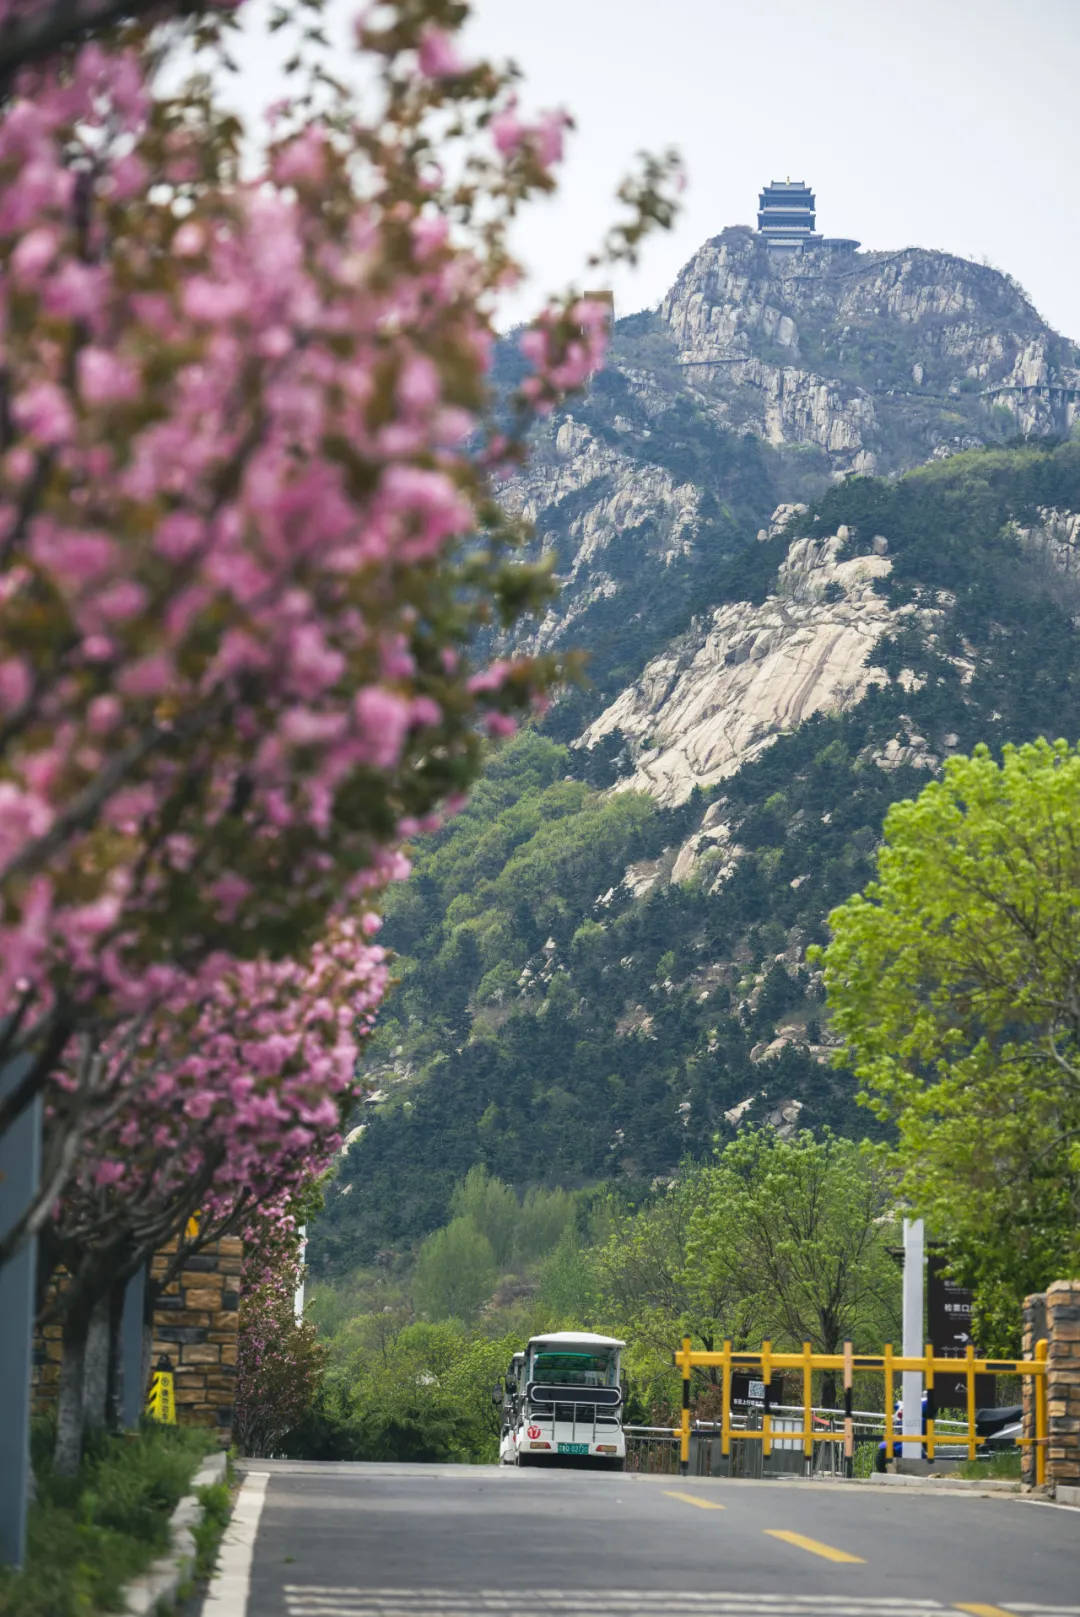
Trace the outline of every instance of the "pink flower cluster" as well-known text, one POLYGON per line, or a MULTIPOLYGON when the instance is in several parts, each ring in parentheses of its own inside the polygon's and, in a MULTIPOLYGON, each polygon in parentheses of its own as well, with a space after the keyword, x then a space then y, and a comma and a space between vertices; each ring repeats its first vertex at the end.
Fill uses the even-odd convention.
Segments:
POLYGON ((197 972, 174 981, 146 1022, 132 1050, 127 1026, 120 1028, 102 1050, 106 1069, 98 1081, 103 1117, 95 1131, 92 1154, 82 1158, 55 1215, 58 1235, 84 1227, 91 1210, 122 1227, 127 1207, 145 1219, 158 1207, 179 1199, 210 1163, 214 1172, 199 1209, 205 1220, 219 1223, 243 1205, 264 1204, 272 1211, 328 1164, 339 1145, 341 1120, 354 1100, 358 1049, 387 985, 385 951, 367 941, 368 917, 339 921, 304 962, 209 957, 197 972))
POLYGON ((568 309, 548 309, 520 336, 519 347, 534 370, 521 384, 518 391, 521 399, 538 413, 547 413, 567 391, 581 387, 603 364, 609 338, 610 307, 600 298, 584 297, 573 302, 568 309))
MULTIPOLYGON (((66 65, 27 74, 0 116, 0 300, 14 435, 0 447, 0 641, 10 649, 0 663, 0 1005, 29 990, 45 1008, 59 987, 78 1004, 106 990, 123 1013, 146 1000, 145 945, 175 913, 178 886, 187 892, 181 975, 201 952, 255 937, 303 892, 313 913, 402 869, 392 850, 400 826, 436 823, 422 758, 435 746, 467 768, 477 730, 508 733, 507 693, 470 691, 465 662, 431 639, 413 577, 439 601, 437 569, 475 527, 485 483, 461 447, 475 431, 492 347, 479 264, 425 211, 356 194, 342 142, 317 122, 279 140, 255 179, 195 183, 209 134, 192 121, 161 134, 140 58, 91 42, 66 65), (327 196, 335 196, 342 225, 328 224, 327 196)), ((429 29, 419 48, 424 71, 435 78, 456 71, 450 39, 429 29)))
POLYGON ((303 1272, 295 1203, 284 1202, 263 1208, 244 1230, 245 1252, 239 1326, 234 1433, 237 1443, 246 1454, 270 1453, 279 1439, 302 1421, 315 1396, 325 1360, 325 1349, 317 1342, 313 1324, 295 1318, 295 1297, 303 1272))
POLYGON ((530 123, 518 116, 518 98, 512 95, 491 120, 491 133, 496 149, 502 158, 508 162, 526 153, 532 156, 544 171, 549 170, 563 159, 565 132, 572 127, 572 119, 563 109, 557 109, 542 114, 530 123))
MULTIPOLYGON (((523 201, 550 188, 569 120, 561 111, 523 120, 503 72, 462 63, 445 4, 383 0, 358 27, 384 100, 365 121, 344 98, 316 114, 303 95, 274 109, 268 147, 254 166, 233 119, 198 82, 170 92, 154 77, 177 38, 122 29, 87 39, 96 18, 72 14, 64 48, 7 78, 0 113, 0 1025, 3 1053, 59 1054, 48 1093, 51 1161, 74 1164, 53 1232, 72 1258, 101 1221, 132 1239, 198 1191, 203 1213, 221 1223, 263 1207, 272 1226, 305 1178, 330 1160, 351 1095, 358 1048, 388 981, 372 903, 410 868, 400 845, 459 808, 489 736, 506 736, 556 675, 555 664, 519 660, 474 671, 465 653, 479 627, 543 599, 543 584, 513 556, 523 537, 493 502, 493 478, 520 455, 529 423, 601 364, 607 312, 589 298, 544 315, 524 345, 531 361, 512 440, 490 429, 493 308, 516 274, 507 235, 523 201)), ((0 72, 6 20, 29 15, 45 0, 0 0, 0 72)), ((201 32, 218 0, 183 10, 201 32)))

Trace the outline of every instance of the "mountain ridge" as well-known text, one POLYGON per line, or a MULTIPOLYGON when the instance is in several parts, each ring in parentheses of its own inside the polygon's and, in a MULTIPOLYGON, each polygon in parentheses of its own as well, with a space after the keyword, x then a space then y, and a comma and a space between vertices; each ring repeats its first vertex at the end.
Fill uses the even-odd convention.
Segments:
POLYGON ((658 308, 616 320, 606 365, 586 393, 533 434, 531 463, 504 486, 506 503, 536 525, 535 552, 552 560, 562 590, 538 623, 518 631, 513 644, 529 652, 581 644, 590 650, 594 696, 572 709, 579 733, 715 593, 781 504, 813 501, 851 472, 897 474, 932 458, 1021 437, 1067 436, 1080 414, 1080 350, 1042 321, 1022 288, 999 270, 924 248, 854 254, 819 246, 795 255, 771 253, 749 228, 735 226, 710 239, 688 260, 658 308))

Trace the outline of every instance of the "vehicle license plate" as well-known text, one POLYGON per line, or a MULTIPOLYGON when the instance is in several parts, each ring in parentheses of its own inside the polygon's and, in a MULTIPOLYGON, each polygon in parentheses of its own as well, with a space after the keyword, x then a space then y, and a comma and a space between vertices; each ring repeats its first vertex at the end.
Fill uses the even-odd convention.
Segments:
POLYGON ((588 1455, 590 1446, 586 1443, 565 1443, 561 1442, 557 1444, 557 1452, 561 1454, 588 1455))

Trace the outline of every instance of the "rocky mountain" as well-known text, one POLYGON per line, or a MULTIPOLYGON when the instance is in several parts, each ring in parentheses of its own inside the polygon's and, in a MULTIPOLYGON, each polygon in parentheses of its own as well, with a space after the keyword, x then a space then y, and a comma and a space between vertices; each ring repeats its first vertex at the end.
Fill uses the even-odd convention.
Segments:
POLYGON ((576 643, 590 648, 598 695, 611 695, 703 605, 726 595, 731 564, 783 502, 806 502, 848 474, 894 475, 936 456, 1022 437, 1067 435, 1080 412, 1080 350, 1045 326, 1020 286, 997 270, 926 249, 857 253, 824 244, 793 254, 771 252, 751 230, 737 226, 706 243, 684 268, 658 309, 617 321, 607 366, 587 395, 538 434, 530 467, 507 491, 510 501, 536 524, 539 547, 553 553, 563 590, 527 642, 536 648, 576 643))
POLYGON ((967 447, 986 441, 994 408, 1008 412, 1008 428, 1028 435, 1066 430, 1076 415, 1080 374, 1076 349, 1046 328, 1019 285, 999 272, 950 255, 913 248, 891 253, 855 253, 822 245, 795 254, 771 253, 750 230, 728 230, 705 246, 684 269, 659 310, 690 385, 712 400, 718 421, 754 432, 772 445, 812 445, 826 454, 831 472, 884 473, 912 465, 944 446, 967 447))
POLYGON ((1080 441, 1067 439, 1080 403, 1076 349, 1043 326, 1022 291, 998 272, 935 253, 857 254, 824 247, 772 257, 749 232, 735 229, 705 244, 657 310, 618 323, 611 365, 574 407, 541 431, 534 463, 511 491, 566 580, 563 594, 531 634, 536 644, 580 643, 593 649, 595 686, 559 701, 541 732, 522 736, 496 759, 465 815, 417 851, 417 876, 391 899, 385 938, 399 953, 400 984, 372 1048, 371 1091, 317 1231, 312 1261, 326 1271, 397 1252, 443 1221, 452 1184, 476 1161, 517 1185, 614 1181, 644 1188, 749 1119, 788 1131, 807 1121, 865 1132, 848 1076, 834 1067, 819 981, 804 959, 831 908, 867 881, 887 804, 917 791, 949 752, 1047 733, 1080 736, 1080 441))

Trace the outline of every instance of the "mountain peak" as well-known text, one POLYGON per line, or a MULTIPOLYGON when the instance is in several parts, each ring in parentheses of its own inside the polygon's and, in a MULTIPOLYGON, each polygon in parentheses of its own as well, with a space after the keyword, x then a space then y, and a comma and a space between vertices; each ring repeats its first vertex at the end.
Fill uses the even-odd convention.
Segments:
POLYGON ((902 471, 942 446, 970 447, 999 438, 1006 429, 1026 436, 1067 433, 1080 413, 1080 354, 1042 321, 1019 284, 998 270, 946 253, 920 248, 856 252, 853 244, 806 236, 797 250, 777 251, 775 240, 737 225, 706 242, 685 265, 660 307, 660 318, 675 343, 674 363, 685 373, 686 385, 707 399, 719 422, 755 432, 772 445, 809 444, 825 450, 833 474, 902 471))

